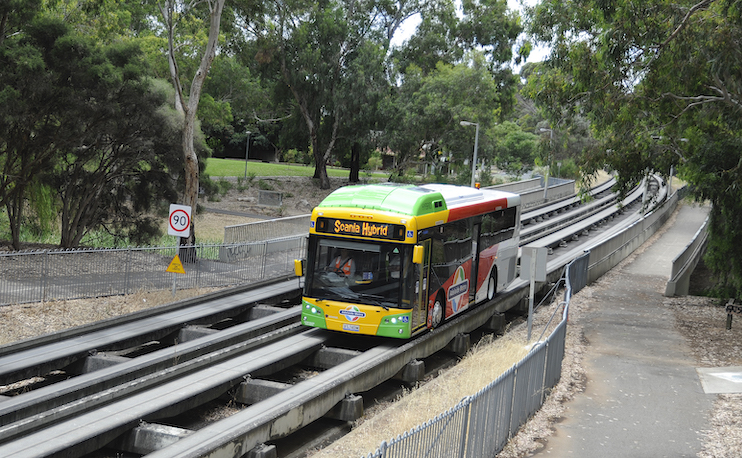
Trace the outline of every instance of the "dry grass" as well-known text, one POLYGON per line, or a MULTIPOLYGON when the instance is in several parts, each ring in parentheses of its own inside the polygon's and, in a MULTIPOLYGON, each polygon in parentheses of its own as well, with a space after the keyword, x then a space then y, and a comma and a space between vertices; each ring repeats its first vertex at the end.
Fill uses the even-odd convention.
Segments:
POLYGON ((368 412, 354 427, 353 431, 328 447, 312 455, 312 458, 333 458, 357 456, 364 456, 374 451, 382 441, 391 439, 433 418, 458 404, 465 397, 475 394, 498 377, 527 354, 525 340, 513 334, 499 339, 485 338, 471 350, 461 362, 454 367, 442 371, 439 376, 415 389, 403 393, 396 402, 383 404, 368 412))

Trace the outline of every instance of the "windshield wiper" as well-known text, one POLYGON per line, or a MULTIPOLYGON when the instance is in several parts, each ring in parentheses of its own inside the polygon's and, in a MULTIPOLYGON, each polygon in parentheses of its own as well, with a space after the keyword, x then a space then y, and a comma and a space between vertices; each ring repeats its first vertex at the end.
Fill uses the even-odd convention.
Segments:
POLYGON ((370 299, 368 300, 373 301, 373 305, 376 305, 382 307, 387 311, 391 308, 380 301, 386 301, 386 298, 382 296, 372 294, 364 293, 359 293, 360 296, 365 299, 370 299))

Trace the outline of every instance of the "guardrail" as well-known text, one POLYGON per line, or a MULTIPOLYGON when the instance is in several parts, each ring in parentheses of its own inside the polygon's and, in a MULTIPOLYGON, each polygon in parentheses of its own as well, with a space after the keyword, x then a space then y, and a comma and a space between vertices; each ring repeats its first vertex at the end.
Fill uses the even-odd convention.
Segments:
POLYGON ((613 268, 647 240, 666 222, 677 207, 680 193, 676 192, 661 205, 627 228, 610 238, 589 247, 590 253, 589 282, 592 282, 613 268))
POLYGON ((705 251, 708 235, 707 229, 708 221, 708 217, 698 230, 691 241, 680 254, 673 259, 670 279, 667 283, 664 296, 687 295, 689 290, 690 277, 705 251))

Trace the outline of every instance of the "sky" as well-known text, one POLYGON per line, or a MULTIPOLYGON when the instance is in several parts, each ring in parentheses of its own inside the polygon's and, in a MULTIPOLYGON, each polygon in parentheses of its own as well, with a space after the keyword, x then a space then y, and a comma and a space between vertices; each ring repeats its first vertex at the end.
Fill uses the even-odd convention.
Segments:
MULTIPOLYGON (((392 41, 392 46, 400 45, 410 37, 414 33, 416 28, 420 21, 419 15, 416 15, 403 22, 398 33, 394 37, 392 41)), ((538 62, 543 61, 548 54, 548 48, 541 46, 537 46, 532 50, 526 62, 538 62)), ((532 6, 538 3, 538 0, 507 0, 509 9, 514 10, 522 10, 522 3, 528 6, 532 6)), ((520 66, 516 66, 513 63, 513 71, 517 73, 520 66)))

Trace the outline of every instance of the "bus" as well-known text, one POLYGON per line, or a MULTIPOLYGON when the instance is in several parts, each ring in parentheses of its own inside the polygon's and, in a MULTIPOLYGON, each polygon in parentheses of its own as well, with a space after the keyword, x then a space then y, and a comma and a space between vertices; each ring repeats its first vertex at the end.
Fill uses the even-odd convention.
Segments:
POLYGON ((301 321, 304 325, 342 332, 400 338, 408 338, 441 325, 446 320, 478 304, 491 300, 515 278, 520 226, 520 195, 500 191, 441 184, 409 185, 387 183, 343 187, 330 194, 312 211, 306 259, 295 261, 296 276, 304 276, 301 321))

